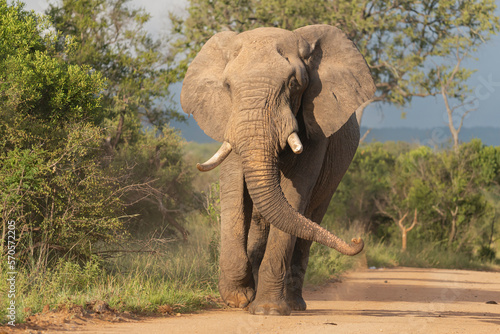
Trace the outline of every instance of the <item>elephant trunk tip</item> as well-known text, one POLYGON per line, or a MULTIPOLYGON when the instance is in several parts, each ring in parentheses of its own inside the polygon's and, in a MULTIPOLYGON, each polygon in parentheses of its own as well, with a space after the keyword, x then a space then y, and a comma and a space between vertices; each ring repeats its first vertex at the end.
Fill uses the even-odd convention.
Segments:
POLYGON ((357 244, 364 243, 362 239, 360 237, 358 238, 353 238, 351 241, 352 243, 357 244))
POLYGON ((364 242, 361 237, 357 238, 353 238, 351 241, 351 243, 349 246, 349 251, 344 254, 346 255, 352 256, 356 255, 362 251, 364 247, 364 242))

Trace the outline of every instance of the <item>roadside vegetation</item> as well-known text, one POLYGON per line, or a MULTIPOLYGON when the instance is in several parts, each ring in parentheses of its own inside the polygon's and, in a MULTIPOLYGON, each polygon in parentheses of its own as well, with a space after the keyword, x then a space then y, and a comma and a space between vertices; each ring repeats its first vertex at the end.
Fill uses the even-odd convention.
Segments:
MULTIPOLYGON (((211 34, 221 29, 220 25, 205 31, 194 23, 213 25, 198 18, 196 9, 213 4, 192 0, 186 20, 172 16, 175 33, 187 37, 170 44, 150 36, 144 29, 150 14, 132 8, 125 0, 62 0, 50 6, 45 17, 25 10, 22 4, 0 0, 0 211, 2 217, 0 249, 0 324, 6 323, 10 272, 17 272, 15 283, 16 324, 35 313, 78 305, 84 308, 96 301, 105 301, 113 311, 143 314, 185 312, 219 305, 217 288, 220 215, 218 172, 198 173, 194 165, 209 158, 219 145, 186 143, 167 122, 184 119, 172 102, 168 85, 182 79, 187 62, 211 34), (9 243, 9 226, 15 226, 15 243, 9 243), (15 249, 15 266, 7 262, 10 249, 15 249)), ((366 240, 365 251, 358 257, 346 257, 318 244, 313 244, 305 284, 321 284, 357 266, 378 267, 406 266, 493 270, 500 268, 500 147, 484 146, 478 139, 458 146, 454 143, 432 147, 395 143, 365 143, 360 147, 327 212, 323 224, 345 239, 360 235, 366 240)), ((377 100, 404 106, 413 96, 432 95, 433 90, 423 91, 421 87, 439 87, 439 80, 429 82, 413 72, 423 66, 426 57, 401 64, 403 45, 395 44, 390 59, 379 59, 381 45, 364 40, 345 22, 346 28, 371 57, 379 86, 377 100), (384 67, 389 61, 399 65, 398 75, 384 67)), ((224 16, 236 31, 276 22, 288 29, 314 22, 297 6, 296 21, 272 16, 276 2, 263 1, 269 8, 252 8, 257 4, 251 1, 239 9, 228 3, 224 16), (252 22, 250 26, 235 27, 233 22, 252 22), (255 20, 246 20, 249 14, 257 15, 255 20), (243 16, 234 21, 234 12, 243 16)), ((406 16, 405 26, 392 25, 366 12, 364 32, 382 29, 383 34, 404 33, 418 17, 406 16)), ((498 17, 488 21, 483 18, 455 23, 474 30, 473 41, 484 40, 497 29, 498 17)), ((405 10, 414 12, 415 8, 396 5, 392 9, 375 0, 374 7, 392 14, 386 19, 398 21, 405 10)), ((464 11, 452 1, 440 2, 445 13, 464 11)), ((437 52, 435 39, 411 45, 427 45, 437 52)), ((341 7, 342 15, 350 15, 360 8, 341 7)), ((214 7, 206 20, 217 19, 220 8, 214 7)), ((439 16, 440 32, 450 28, 439 16)), ((477 1, 474 5, 495 6, 489 1, 477 1)), ((438 79, 446 78, 446 68, 442 68, 438 79)), ((467 89, 462 87, 453 93, 458 96, 467 89)), ((322 16, 322 22, 339 18, 322 16)))

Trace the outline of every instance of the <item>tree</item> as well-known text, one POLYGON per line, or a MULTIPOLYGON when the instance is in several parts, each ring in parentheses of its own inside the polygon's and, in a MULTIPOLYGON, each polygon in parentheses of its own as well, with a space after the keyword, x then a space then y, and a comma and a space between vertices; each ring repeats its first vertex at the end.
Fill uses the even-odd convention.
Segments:
POLYGON ((375 204, 379 212, 392 220, 398 227, 401 233, 401 250, 406 252, 407 246, 407 234, 417 225, 418 204, 414 195, 416 191, 414 182, 404 177, 404 171, 401 170, 401 163, 398 161, 389 181, 389 190, 380 194, 375 199, 375 204), (408 228, 405 224, 405 221, 408 215, 414 208, 414 213, 413 220, 408 228))
POLYGON ((150 17, 144 10, 131 8, 128 0, 60 0, 55 4, 51 4, 47 12, 62 35, 59 43, 64 43, 66 38, 73 38, 80 45, 68 59, 70 63, 87 65, 101 73, 106 80, 106 86, 102 94, 102 106, 106 113, 101 125, 105 132, 104 146, 106 151, 102 160, 105 172, 117 179, 118 194, 124 202, 126 212, 132 217, 127 225, 130 230, 136 231, 139 223, 143 232, 162 227, 157 222, 172 225, 186 239, 188 233, 177 220, 190 206, 191 188, 189 175, 181 158, 182 146, 179 136, 166 125, 171 119, 181 120, 185 117, 172 107, 169 85, 177 76, 169 67, 172 60, 167 49, 160 39, 153 38, 144 28, 150 17))
POLYGON ((380 208, 380 212, 392 219, 398 226, 400 230, 401 234, 401 251, 405 252, 407 249, 407 234, 415 227, 418 222, 417 217, 418 210, 416 208, 414 212, 413 220, 410 226, 408 228, 405 224, 406 217, 408 216, 409 211, 404 212, 404 214, 400 211, 395 208, 398 212, 399 215, 397 217, 390 214, 379 204, 380 208))
POLYGON ((481 241, 480 244, 479 257, 488 260, 493 260, 497 253, 494 248, 494 242, 499 239, 495 237, 498 233, 498 224, 500 221, 500 188, 497 183, 496 187, 491 187, 487 190, 485 190, 485 195, 487 202, 487 211, 485 215, 485 223, 480 230, 479 236, 481 241))
POLYGON ((105 127, 109 128, 106 141, 108 147, 111 151, 123 140, 122 136, 125 128, 141 128, 142 121, 161 129, 172 119, 180 120, 185 118, 172 107, 171 95, 169 91, 169 84, 174 81, 175 75, 168 67, 171 62, 171 58, 161 41, 152 37, 143 27, 151 17, 144 10, 131 8, 128 4, 129 0, 61 0, 50 5, 47 14, 52 18, 56 28, 62 35, 61 44, 68 37, 74 38, 80 46, 68 60, 70 63, 90 66, 101 73, 106 79, 106 88, 103 93, 102 104, 107 113, 105 127))
POLYGON ((406 251, 407 247, 407 234, 420 222, 419 226, 421 230, 425 230, 428 224, 435 220, 431 207, 436 202, 438 194, 432 192, 431 188, 425 183, 425 175, 422 171, 426 169, 429 159, 430 161, 434 153, 427 147, 423 146, 418 148, 415 148, 408 152, 401 152, 397 157, 393 168, 390 172, 390 178, 388 184, 388 191, 377 194, 374 200, 377 208, 379 212, 389 218, 398 227, 401 234, 401 247, 402 251, 406 251), (406 222, 408 217, 413 217, 409 224, 406 222))
POLYGON ((16 220, 18 259, 32 265, 34 271, 43 268, 53 253, 64 254, 89 255, 92 245, 99 241, 110 241, 120 232, 122 222, 118 218, 121 206, 119 201, 113 195, 115 183, 104 174, 96 161, 101 154, 101 129, 97 126, 103 118, 100 102, 100 93, 104 86, 104 81, 100 73, 93 71, 90 67, 68 64, 66 60, 76 46, 69 38, 65 44, 58 44, 58 34, 47 29, 51 25, 45 18, 24 10, 21 3, 10 5, 4 0, 0 0, 0 188, 0 211, 2 215, 2 235, 5 235, 7 221, 16 220))
MULTIPOLYGON (((471 59, 481 45, 488 41, 492 35, 497 33, 500 27, 499 18, 492 14, 496 8, 495 1, 459 1, 456 5, 457 11, 448 13, 437 12, 435 16, 442 15, 448 20, 452 22, 447 28, 451 33, 441 36, 441 40, 435 49, 435 54, 428 65, 429 69, 425 73, 425 78, 418 88, 420 94, 439 95, 443 98, 448 119, 448 125, 453 141, 453 149, 457 153, 459 149, 459 134, 462 128, 464 119, 471 111, 475 110, 476 98, 472 95, 473 90, 468 87, 466 82, 476 70, 467 69, 463 67, 464 60, 471 59), (453 99, 458 102, 453 104, 453 99)), ((452 4, 456 1, 439 2, 452 4)))
POLYGON ((459 146, 459 134, 462 128, 465 117, 472 111, 475 110, 472 106, 476 100, 466 101, 465 95, 472 92, 464 83, 474 71, 472 71, 461 68, 461 63, 467 58, 468 52, 466 51, 460 52, 460 47, 458 46, 455 54, 456 60, 456 64, 451 70, 444 66, 436 66, 435 75, 437 81, 432 92, 430 94, 435 95, 440 94, 443 99, 448 119, 448 126, 453 142, 453 150, 458 154, 459 146), (452 107, 450 99, 456 99, 461 103, 452 107), (459 121, 458 126, 456 124, 457 117, 459 121))
MULTIPOLYGON (((182 79, 188 64, 194 57, 202 46, 212 35, 220 31, 229 30, 238 32, 263 26, 272 26, 292 30, 305 25, 322 23, 336 26, 343 30, 357 45, 368 62, 377 87, 377 92, 371 102, 378 101, 402 107, 408 105, 415 96, 422 97, 434 95, 441 86, 439 82, 429 79, 435 72, 434 62, 441 64, 441 72, 451 69, 442 60, 454 55, 454 46, 463 44, 467 41, 470 53, 499 29, 499 18, 494 14, 496 6, 494 0, 477 0, 473 1, 459 0, 384 1, 380 0, 371 1, 365 0, 346 1, 330 0, 321 1, 305 0, 272 0, 260 1, 256 0, 234 1, 189 0, 186 17, 170 15, 177 38, 173 45, 179 55, 184 57, 179 63, 177 69, 182 79)), ((360 122, 367 103, 357 110, 360 122)), ((453 81, 458 84, 459 76, 453 81)))
POLYGON ((418 172, 418 176, 434 196, 433 202, 430 206, 438 216, 436 221, 440 222, 440 226, 433 225, 433 232, 438 240, 446 241, 447 250, 459 250, 466 245, 470 244, 474 227, 479 221, 485 212, 486 208, 486 200, 480 189, 491 182, 491 175, 483 172, 479 163, 479 157, 483 155, 483 146, 480 141, 476 140, 470 143, 461 145, 458 153, 447 151, 433 153, 418 172))

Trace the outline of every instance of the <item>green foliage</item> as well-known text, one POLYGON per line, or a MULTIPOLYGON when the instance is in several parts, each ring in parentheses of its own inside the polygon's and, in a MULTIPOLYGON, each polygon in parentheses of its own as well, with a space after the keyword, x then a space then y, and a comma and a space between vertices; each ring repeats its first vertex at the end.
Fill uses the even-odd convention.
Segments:
POLYGON ((212 184, 211 183, 210 187, 206 193, 202 192, 203 195, 205 195, 205 202, 204 204, 205 212, 210 221, 214 225, 220 225, 220 216, 221 212, 220 201, 220 187, 219 182, 216 182, 212 184))
POLYGON ((134 9, 129 4, 129 0, 61 0, 50 5, 47 13, 52 19, 57 30, 61 32, 63 38, 59 39, 59 43, 64 43, 66 39, 75 39, 79 46, 68 59, 69 63, 90 66, 106 78, 106 88, 103 92, 103 104, 108 118, 115 119, 123 115, 137 119, 142 119, 161 129, 171 119, 183 119, 179 112, 170 107, 172 103, 169 91, 169 84, 175 80, 175 74, 167 68, 171 62, 168 52, 159 40, 147 33, 144 27, 151 17, 142 9, 134 9))
POLYGON ((128 220, 127 228, 135 236, 140 237, 158 229, 170 233, 172 228, 177 229, 185 240, 189 232, 181 226, 182 216, 192 205, 191 172, 186 169, 182 157, 182 140, 168 125, 168 121, 184 119, 178 111, 173 109, 168 85, 175 80, 175 74, 168 68, 172 60, 162 41, 148 34, 144 27, 151 17, 143 9, 134 9, 127 0, 61 0, 50 5, 47 13, 62 36, 57 40, 56 47, 60 47, 67 40, 75 40, 78 46, 66 60, 71 64, 85 64, 103 75, 106 84, 101 93, 103 119, 100 125, 104 132, 103 170, 116 181, 117 189, 115 194, 123 203, 128 220))
POLYGON ((496 257, 496 251, 490 247, 488 246, 482 245, 478 253, 479 259, 483 261, 491 261, 495 259, 496 257))
POLYGON ((412 149, 402 145, 399 151, 391 144, 376 143, 363 146, 359 149, 350 168, 335 193, 325 219, 326 224, 339 226, 340 222, 363 227, 379 240, 397 246, 401 240, 396 223, 406 214, 408 218, 403 223, 409 228, 414 210, 418 212, 418 221, 414 229, 408 235, 408 245, 421 242, 431 243, 439 249, 478 255, 485 246, 496 250, 495 242, 498 238, 498 222, 500 210, 497 203, 500 187, 497 181, 500 172, 498 156, 500 148, 484 146, 479 140, 475 140, 461 145, 458 153, 451 151, 434 151, 426 147, 419 147, 412 149))
POLYGON ((420 242, 417 244, 410 245, 406 252, 401 252, 399 245, 394 245, 382 242, 377 242, 368 238, 365 252, 366 256, 366 263, 369 268, 390 268, 400 266, 406 267, 429 268, 458 269, 481 270, 495 270, 495 264, 484 260, 483 258, 460 252, 443 252, 435 243, 427 242, 420 242))
POLYGON ((112 196, 115 183, 103 173, 98 161, 101 154, 102 133, 96 125, 102 118, 99 94, 103 87, 103 77, 86 66, 70 65, 63 59, 71 55, 73 44, 65 44, 58 49, 54 46, 59 34, 45 30, 48 24, 45 18, 23 10, 20 4, 10 6, 4 1, 0 1, 0 36, 9 35, 8 41, 2 42, 0 53, 4 55, 0 60, 0 82, 2 89, 0 95, 0 117, 2 121, 0 128, 0 186, 3 190, 0 196, 0 210, 2 214, 2 236, 6 235, 6 220, 15 220, 18 238, 17 252, 22 263, 27 264, 29 258, 31 267, 35 272, 43 269, 51 254, 65 254, 69 252, 82 255, 89 255, 92 244, 99 240, 113 240, 122 223, 116 218, 120 205, 118 199, 112 196))
POLYGON ((52 293, 57 294, 57 291, 65 291, 77 293, 91 288, 102 274, 103 273, 102 260, 96 256, 92 256, 89 260, 83 264, 59 258, 52 270, 48 273, 47 278, 50 282, 49 286, 51 287, 52 293))
POLYGON ((366 261, 368 268, 390 268, 395 267, 399 265, 403 265, 398 260, 398 254, 400 254, 400 248, 398 247, 390 246, 388 243, 380 241, 376 242, 370 239, 366 246, 366 261))
POLYGON ((49 150, 68 134, 62 127, 65 123, 84 122, 96 124, 100 121, 101 115, 99 94, 103 87, 103 77, 88 67, 70 65, 60 58, 70 56, 72 45, 70 41, 57 51, 55 45, 58 35, 47 30, 49 24, 46 18, 24 11, 21 5, 8 6, 6 1, 0 1, 0 36, 5 36, 0 44, 0 105, 1 133, 0 146, 3 152, 17 147, 30 148, 34 146, 44 145, 44 149, 49 150))
MULTIPOLYGON (((433 84, 424 60, 437 56, 445 57, 464 35, 476 42, 497 30, 498 19, 490 14, 495 5, 490 1, 458 2, 452 1, 396 2, 368 2, 256 1, 225 2, 191 0, 187 19, 174 18, 176 31, 186 36, 177 40, 177 58, 183 58, 175 71, 169 69, 171 57, 143 28, 149 17, 144 11, 129 8, 126 0, 62 0, 47 11, 55 23, 55 30, 47 18, 24 10, 22 5, 0 0, 0 195, 2 249, 9 220, 16 220, 18 271, 18 321, 48 305, 53 309, 62 304, 84 304, 93 300, 104 300, 119 311, 154 311, 164 303, 179 311, 206 306, 208 296, 216 293, 220 231, 220 205, 218 184, 200 176, 192 187, 194 170, 185 166, 208 159, 217 147, 184 143, 177 133, 163 124, 179 115, 169 107, 168 84, 182 76, 190 59, 213 33, 226 29, 240 31, 267 24, 291 29, 308 23, 333 23, 344 29, 364 51, 378 80, 378 99, 399 104, 407 103, 412 95, 427 94, 433 84), (133 238, 124 243, 124 224, 134 236, 143 236, 154 229, 154 237, 134 249, 133 238), (171 229, 176 229, 187 242, 173 242, 171 229), (107 260, 92 255, 129 254, 107 260), (190 210, 194 207, 205 209, 201 214, 190 210), (193 188, 204 193, 193 195, 193 188)), ((406 265, 481 268, 476 261, 496 261, 500 216, 500 148, 483 146, 480 140, 461 145, 457 153, 391 143, 362 146, 333 199, 325 220, 325 225, 358 227, 373 233, 367 241, 366 255, 369 266, 406 265), (399 239, 392 215, 417 208, 420 222, 408 237, 408 252, 399 253, 399 239)), ((317 283, 353 266, 351 259, 314 244, 307 281, 317 283)), ((5 290, 6 260, 0 256, 0 292, 5 290)), ((0 300, 0 318, 6 309, 0 300)), ((457 78, 465 79, 468 73, 462 71, 457 78)), ((461 87, 451 85, 458 95, 461 87)))
POLYGON ((312 243, 310 251, 310 255, 307 270, 305 276, 305 283, 307 284, 316 285, 321 284, 333 278, 336 278, 347 271, 357 266, 359 262, 359 257, 350 257, 341 255, 340 253, 334 250, 317 243, 312 243))
POLYGON ((364 226, 371 230, 376 231, 375 227, 370 225, 380 223, 375 219, 378 214, 375 201, 376 195, 388 191, 391 173, 394 168, 396 158, 395 154, 384 149, 384 145, 380 143, 362 147, 357 151, 354 159, 348 171, 339 186, 333 198, 327 214, 326 220, 331 222, 330 216, 337 217, 345 217, 344 221, 348 221, 352 224, 364 226))
MULTIPOLYGON (((101 141, 100 131, 89 124, 81 126, 76 126, 70 130, 65 141, 51 152, 40 148, 26 149, 15 149, 7 152, 0 167, 0 186, 8 191, 2 192, 0 204, 4 223, 9 219, 15 220, 18 237, 18 249, 19 258, 23 263, 29 258, 33 259, 38 258, 38 262, 30 264, 37 268, 46 261, 51 251, 64 254, 71 250, 75 254, 89 254, 92 244, 100 240, 111 240, 117 235, 113 232, 120 230, 121 223, 115 216, 121 204, 113 195, 114 182, 106 177, 95 161, 101 141), (33 257, 33 251, 40 256, 33 257)), ((5 235, 5 223, 2 235, 5 235)))

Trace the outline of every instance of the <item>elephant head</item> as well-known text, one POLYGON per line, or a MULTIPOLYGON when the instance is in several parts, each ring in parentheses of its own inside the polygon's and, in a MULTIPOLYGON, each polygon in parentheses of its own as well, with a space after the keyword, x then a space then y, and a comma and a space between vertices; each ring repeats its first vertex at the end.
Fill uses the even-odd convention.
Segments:
POLYGON ((350 245, 297 212, 287 201, 280 186, 279 153, 289 145, 296 154, 302 152, 302 145, 297 132, 304 138, 322 138, 329 137, 343 126, 359 106, 372 97, 375 87, 365 60, 356 47, 339 29, 326 25, 313 25, 290 31, 274 28, 260 28, 238 34, 231 32, 222 32, 215 35, 206 43, 189 67, 184 80, 181 95, 181 104, 186 113, 193 114, 200 127, 213 139, 224 142, 218 152, 206 163, 197 165, 200 170, 205 171, 214 168, 224 160, 232 150, 241 156, 245 181, 255 206, 263 217, 278 229, 301 238, 318 242, 345 254, 352 255, 359 253, 363 247, 362 239, 353 239, 350 245), (304 129, 299 129, 299 124, 303 125, 304 129))

